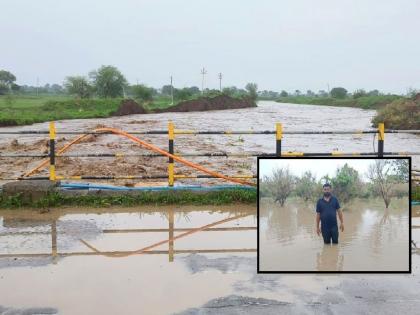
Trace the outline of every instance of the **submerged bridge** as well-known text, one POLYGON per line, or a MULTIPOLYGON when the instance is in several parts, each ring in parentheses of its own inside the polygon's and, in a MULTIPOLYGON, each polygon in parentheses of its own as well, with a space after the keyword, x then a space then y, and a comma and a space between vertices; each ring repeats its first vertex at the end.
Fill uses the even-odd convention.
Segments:
MULTIPOLYGON (((418 151, 396 152, 385 150, 385 134, 400 133, 420 134, 420 130, 397 130, 385 129, 384 123, 378 124, 378 129, 362 130, 338 131, 284 131, 282 123, 277 123, 272 130, 188 130, 176 129, 173 123, 169 121, 167 130, 131 131, 125 131, 114 128, 99 128, 92 130, 81 131, 61 130, 57 131, 54 122, 49 122, 49 130, 0 131, 0 135, 40 135, 44 134, 49 136, 49 152, 44 154, 28 154, 20 153, 12 154, 0 153, 0 158, 39 158, 43 159, 37 166, 17 177, 5 177, 0 179, 4 181, 19 180, 48 180, 52 181, 63 180, 116 180, 123 179, 140 180, 163 179, 167 180, 167 187, 174 189, 179 186, 174 186, 175 181, 180 179, 193 178, 197 179, 208 178, 220 179, 241 186, 256 186, 255 180, 258 174, 240 174, 227 176, 217 171, 211 170, 188 159, 196 157, 205 157, 209 158, 218 157, 234 157, 238 158, 245 157, 386 157, 396 157, 420 155, 418 151), (57 175, 56 160, 64 157, 81 158, 117 158, 122 156, 155 157, 168 157, 167 174, 147 175, 98 176, 94 174, 83 174, 77 176, 57 175), (175 136, 189 136, 191 135, 248 135, 273 136, 273 142, 275 146, 275 152, 247 153, 234 153, 230 154, 217 152, 193 153, 175 153, 175 136), (344 152, 340 151, 324 152, 298 152, 284 151, 281 146, 287 139, 287 135, 338 135, 372 135, 377 142, 377 147, 371 152, 344 152), (67 153, 74 146, 81 142, 89 135, 102 135, 111 134, 128 139, 151 152, 144 154, 137 153, 133 154, 113 153, 93 153, 75 154, 67 153), (168 148, 165 150, 141 139, 140 135, 168 135, 168 148), (199 174, 193 175, 182 174, 175 171, 175 162, 182 164, 199 171, 199 174), (73 139, 60 148, 56 147, 56 135, 75 135, 73 139), (49 176, 38 176, 39 172, 47 168, 49 169, 49 176)), ((417 186, 420 182, 420 170, 412 170, 412 180, 417 186)), ((158 189, 155 187, 134 187, 140 189, 158 189)))

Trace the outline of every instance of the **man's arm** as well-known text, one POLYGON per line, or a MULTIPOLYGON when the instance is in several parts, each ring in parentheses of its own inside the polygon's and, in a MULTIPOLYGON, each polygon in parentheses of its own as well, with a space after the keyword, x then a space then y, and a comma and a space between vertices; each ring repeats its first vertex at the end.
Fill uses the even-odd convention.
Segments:
POLYGON ((316 217, 316 230, 319 237, 320 235, 320 214, 321 213, 317 212, 316 217))
POLYGON ((344 221, 343 214, 341 208, 339 208, 338 210, 337 208, 338 215, 340 222, 340 228, 341 232, 344 232, 344 221))

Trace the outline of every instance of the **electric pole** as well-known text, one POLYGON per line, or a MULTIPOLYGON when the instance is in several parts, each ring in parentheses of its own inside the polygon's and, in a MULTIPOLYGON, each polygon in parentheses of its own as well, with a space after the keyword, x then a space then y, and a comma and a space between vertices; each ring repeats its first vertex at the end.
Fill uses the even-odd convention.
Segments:
POLYGON ((222 90, 222 77, 223 77, 222 73, 220 73, 218 74, 219 82, 219 89, 221 93, 222 90))
POLYGON ((37 84, 36 89, 36 95, 38 96, 39 91, 38 93, 39 87, 39 77, 37 77, 37 82, 36 86, 37 84))
POLYGON ((205 68, 204 67, 201 69, 202 79, 202 96, 204 93, 204 79, 206 73, 207 75, 207 72, 205 68))

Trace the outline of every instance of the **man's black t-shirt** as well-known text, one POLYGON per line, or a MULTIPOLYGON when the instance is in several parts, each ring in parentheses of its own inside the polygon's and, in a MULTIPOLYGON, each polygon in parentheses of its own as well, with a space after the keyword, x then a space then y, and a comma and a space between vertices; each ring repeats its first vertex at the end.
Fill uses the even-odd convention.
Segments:
POLYGON ((328 202, 324 198, 320 198, 317 203, 316 210, 317 213, 320 213, 321 225, 322 230, 323 228, 327 229, 332 228, 337 226, 337 214, 336 212, 340 207, 339 203, 336 197, 332 196, 331 196, 328 202))

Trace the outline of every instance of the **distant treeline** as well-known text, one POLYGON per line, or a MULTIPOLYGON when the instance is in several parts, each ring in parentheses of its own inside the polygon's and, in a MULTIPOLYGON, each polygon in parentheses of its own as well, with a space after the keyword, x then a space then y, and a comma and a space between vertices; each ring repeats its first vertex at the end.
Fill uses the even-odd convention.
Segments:
POLYGON ((300 198, 304 201, 313 203, 322 196, 324 183, 330 183, 332 186, 333 193, 343 205, 355 198, 382 198, 387 209, 393 197, 406 197, 409 193, 409 177, 408 160, 397 159, 391 160, 377 160, 372 161, 367 174, 368 181, 363 181, 358 171, 347 164, 337 169, 333 178, 326 175, 319 180, 317 180, 313 172, 309 170, 305 172, 300 177, 292 174, 288 168, 278 168, 273 170, 272 174, 259 179, 259 196, 272 198, 283 206, 288 197, 296 197, 300 198))
POLYGON ((258 95, 258 89, 257 84, 253 83, 246 84, 245 88, 229 87, 225 87, 221 90, 204 88, 203 90, 196 86, 180 88, 176 88, 172 85, 168 84, 158 88, 150 87, 144 84, 129 84, 127 80, 120 70, 113 66, 107 65, 99 68, 90 72, 87 76, 83 75, 70 76, 66 77, 62 85, 58 84, 46 84, 42 86, 16 85, 16 76, 10 72, 5 70, 0 70, 0 95, 71 95, 83 99, 95 97, 98 98, 108 98, 131 97, 143 101, 151 101, 155 97, 172 97, 176 100, 185 100, 202 95, 211 96, 225 94, 234 97, 247 97, 256 100, 258 95))

